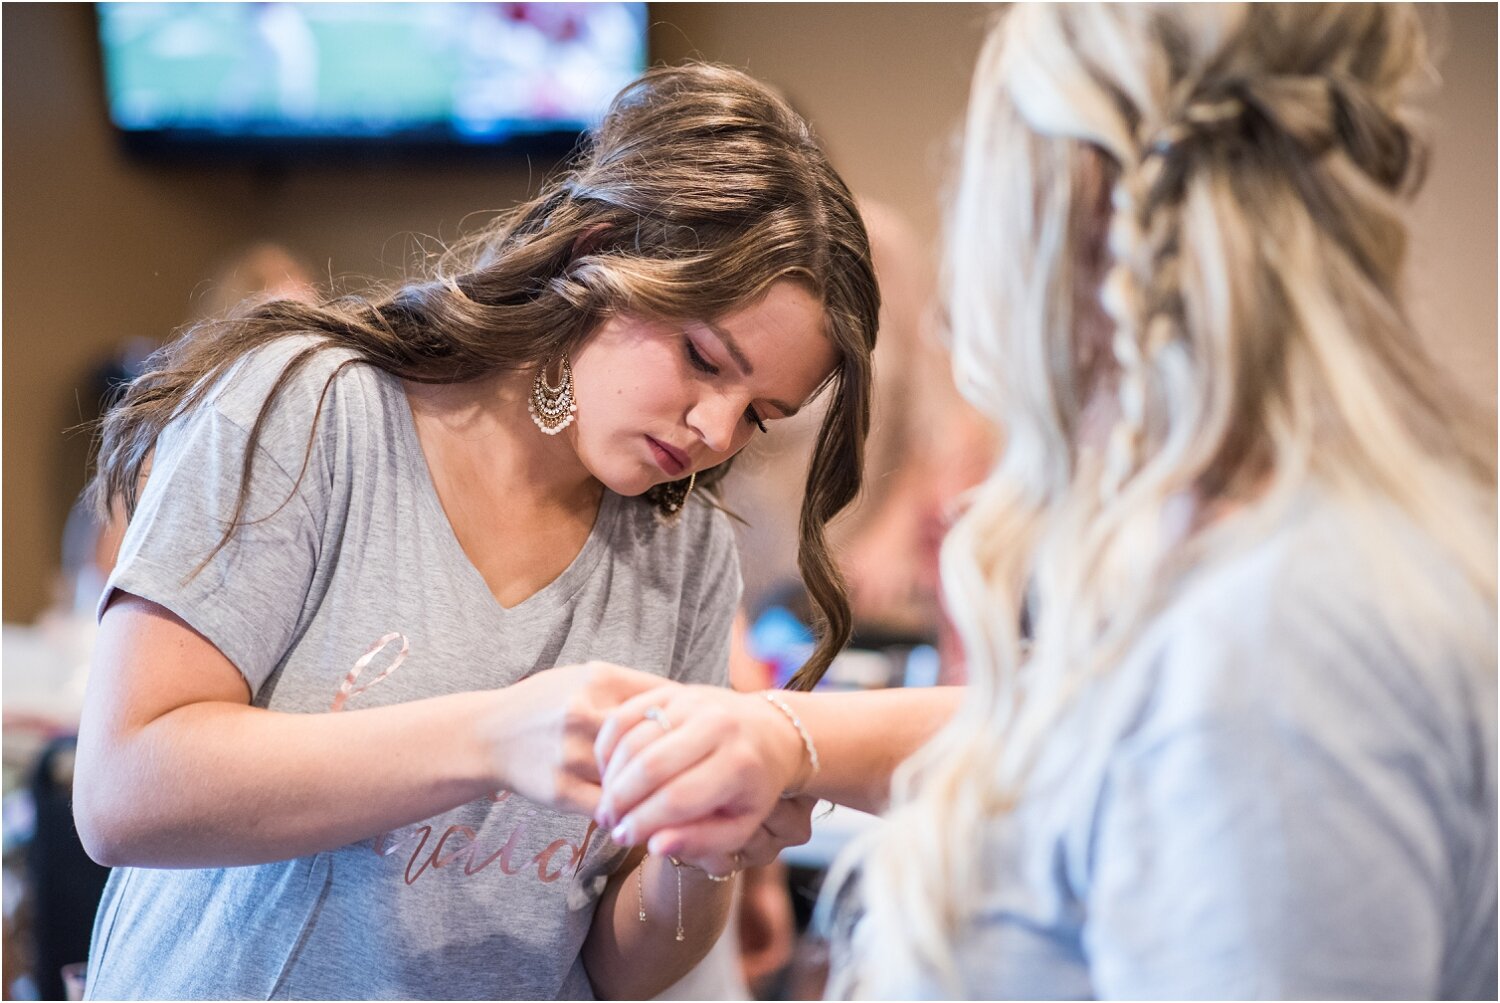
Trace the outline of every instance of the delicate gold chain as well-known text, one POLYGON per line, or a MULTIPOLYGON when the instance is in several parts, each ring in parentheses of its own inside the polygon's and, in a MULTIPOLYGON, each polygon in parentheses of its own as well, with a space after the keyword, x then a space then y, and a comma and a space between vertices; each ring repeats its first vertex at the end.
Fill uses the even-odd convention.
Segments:
MULTIPOLYGON (((681 869, 681 863, 674 858, 669 857, 674 869, 676 879, 677 907, 677 923, 675 935, 675 941, 681 942, 685 941, 685 931, 683 921, 683 891, 681 869)), ((647 921, 644 891, 644 867, 649 854, 642 859, 637 871, 638 909, 638 920, 643 923, 647 921)))
POLYGON ((677 942, 682 942, 686 939, 683 924, 683 896, 681 866, 673 859, 674 871, 676 877, 677 895, 677 924, 675 938, 677 942))
POLYGON ((639 921, 643 923, 647 921, 647 916, 645 905, 643 879, 645 864, 647 857, 643 856, 637 869, 638 909, 638 915, 639 921))

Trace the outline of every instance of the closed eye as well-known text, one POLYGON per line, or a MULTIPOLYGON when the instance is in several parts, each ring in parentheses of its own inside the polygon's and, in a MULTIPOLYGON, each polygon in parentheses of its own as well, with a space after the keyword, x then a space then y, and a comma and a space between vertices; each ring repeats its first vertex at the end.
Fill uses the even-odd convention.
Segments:
MULTIPOLYGON (((722 370, 710 362, 698 351, 691 338, 684 338, 687 355, 691 364, 700 371, 711 376, 718 376, 722 370)), ((746 411, 745 420, 749 423, 754 425, 763 433, 770 431, 764 421, 754 408, 750 407, 746 411)))
POLYGON ((715 376, 719 375, 720 369, 701 355, 693 343, 691 338, 685 338, 684 341, 690 362, 694 367, 707 374, 715 376))

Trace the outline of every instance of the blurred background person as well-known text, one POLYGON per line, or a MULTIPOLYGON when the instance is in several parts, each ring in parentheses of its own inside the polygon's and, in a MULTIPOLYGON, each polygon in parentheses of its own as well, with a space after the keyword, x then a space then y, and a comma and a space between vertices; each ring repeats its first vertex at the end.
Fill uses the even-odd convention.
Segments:
MULTIPOLYGON (((897 210, 869 199, 862 202, 883 295, 880 335, 875 354, 875 388, 871 408, 871 431, 866 450, 866 486, 858 501, 830 527, 829 536, 849 585, 859 635, 869 647, 891 639, 935 639, 940 618, 936 569, 936 543, 949 510, 965 489, 979 482, 992 457, 993 443, 986 427, 953 388, 946 351, 932 332, 934 270, 920 238, 897 210)), ((746 586, 744 608, 751 624, 771 604, 796 600, 799 580, 795 559, 796 531, 803 499, 801 489, 824 408, 820 401, 747 450, 726 482, 726 499, 744 520, 736 524, 746 586)))
MULTIPOLYGON (((882 296, 881 323, 875 351, 870 434, 865 447, 865 487, 856 503, 829 527, 830 548, 848 584, 855 623, 854 647, 865 649, 939 645, 943 656, 941 681, 957 680, 962 666, 940 607, 937 550, 962 493, 979 482, 992 459, 994 442, 988 427, 953 389, 946 351, 933 334, 935 273, 921 239, 897 210, 876 201, 861 201, 882 296)), ((788 654, 753 628, 760 618, 792 615, 805 626, 812 616, 796 564, 798 527, 808 466, 827 404, 821 398, 749 445, 725 480, 725 503, 739 518, 734 522, 745 589, 732 656, 733 685, 746 692, 784 684, 800 648, 788 654)), ((809 916, 820 868, 804 868, 793 874, 780 862, 745 874, 736 920, 726 932, 726 940, 739 939, 745 984, 759 991, 790 988, 779 982, 793 961, 793 948, 809 916)), ((881 677, 863 685, 901 685, 900 667, 891 660, 881 677)), ((704 987, 691 980, 675 991, 700 998, 704 987)), ((836 662, 830 683, 839 686, 842 664, 836 662)))

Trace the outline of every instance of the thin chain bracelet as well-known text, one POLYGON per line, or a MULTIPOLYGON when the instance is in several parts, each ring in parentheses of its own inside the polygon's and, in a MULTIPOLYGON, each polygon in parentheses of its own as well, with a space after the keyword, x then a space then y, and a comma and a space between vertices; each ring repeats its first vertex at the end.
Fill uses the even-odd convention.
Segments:
MULTIPOLYGON (((763 691, 762 696, 788 718, 802 740, 811 765, 811 771, 800 789, 805 791, 807 787, 820 773, 820 759, 815 745, 810 734, 797 715, 788 704, 772 691, 763 691)), ((784 792, 780 795, 785 799, 798 796, 799 792, 784 792)))
POLYGON ((647 916, 644 897, 643 878, 646 859, 649 855, 642 857, 637 869, 638 909, 638 917, 640 922, 645 923, 647 920, 647 916))
MULTIPOLYGON (((724 883, 732 880, 741 872, 738 867, 733 868, 729 874, 723 875, 717 875, 697 865, 685 864, 673 855, 667 858, 677 867, 688 866, 701 873, 710 881, 716 883, 724 883)), ((734 855, 737 860, 741 855, 737 850, 734 855)))
MULTIPOLYGON (((669 857, 675 872, 677 888, 677 924, 675 938, 676 942, 683 942, 685 938, 685 932, 683 922, 683 909, 681 865, 676 859, 669 857)), ((637 871, 638 909, 638 920, 643 923, 647 921, 644 892, 644 871, 646 859, 651 855, 647 854, 642 859, 637 871)))

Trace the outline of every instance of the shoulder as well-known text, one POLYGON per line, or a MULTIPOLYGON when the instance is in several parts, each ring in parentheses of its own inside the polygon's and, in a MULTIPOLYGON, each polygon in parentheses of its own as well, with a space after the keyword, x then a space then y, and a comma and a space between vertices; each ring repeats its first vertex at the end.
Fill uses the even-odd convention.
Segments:
POLYGON ((1240 995, 1360 997, 1369 991, 1360 980, 1389 962, 1410 978, 1441 919, 1462 892, 1453 879, 1487 854, 1482 835, 1494 814, 1494 616, 1433 539, 1396 514, 1319 502, 1307 507, 1185 588, 1090 704, 1096 716, 1076 719, 1078 744, 1095 742, 1080 789, 1089 807, 1065 821, 1074 886, 1090 899, 1086 937, 1091 975, 1103 996, 1202 996, 1204 979, 1241 986, 1240 995), (1341 968, 1308 968, 1306 944, 1316 941, 1349 963, 1341 968), (1380 905, 1403 902, 1395 914, 1380 905))
POLYGON ((663 521, 656 507, 646 495, 624 498, 621 532, 643 547, 662 554, 715 552, 734 549, 734 535, 726 513, 695 492, 687 501, 677 518, 663 521))
POLYGON ((684 508, 680 522, 674 527, 677 531, 678 545, 705 558, 734 560, 736 553, 735 537, 727 513, 703 498, 692 498, 684 508))
POLYGON ((264 411, 269 428, 292 423, 305 432, 313 423, 352 409, 357 411, 378 405, 394 378, 358 361, 357 355, 350 349, 329 345, 314 335, 294 335, 254 348, 234 362, 207 394, 205 401, 219 416, 245 429, 252 428, 264 411))
POLYGON ((621 523, 616 532, 617 545, 635 553, 642 562, 655 569, 658 575, 679 579, 683 584, 684 598, 710 591, 735 590, 737 595, 740 579, 737 550, 728 515, 697 495, 689 498, 678 519, 664 524, 657 516, 655 507, 645 496, 623 499, 621 523))
POLYGON ((154 469, 174 460, 218 472, 238 483, 245 453, 254 450, 256 476, 275 468, 298 485, 333 484, 339 472, 389 456, 392 441, 411 420, 402 385, 396 377, 360 362, 353 350, 327 345, 312 335, 293 335, 250 349, 228 366, 205 391, 202 397, 167 426, 157 444, 154 469), (321 476, 308 480, 302 474, 318 470, 321 476))
POLYGON ((1266 539, 1186 586, 1178 599, 1146 633, 1130 661, 1138 728, 1146 740, 1200 727, 1230 726, 1291 739, 1379 748, 1446 745, 1459 761, 1466 738, 1493 728, 1495 613, 1431 539, 1392 513, 1347 510, 1322 500, 1301 508, 1266 539))

